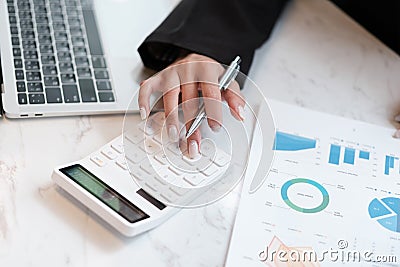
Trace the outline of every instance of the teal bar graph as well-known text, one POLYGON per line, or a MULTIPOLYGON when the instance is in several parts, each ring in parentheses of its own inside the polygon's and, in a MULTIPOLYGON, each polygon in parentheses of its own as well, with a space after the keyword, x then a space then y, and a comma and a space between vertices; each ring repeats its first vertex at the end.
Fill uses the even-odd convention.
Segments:
POLYGON ((393 169, 394 169, 394 164, 396 159, 397 160, 400 158, 388 155, 386 155, 385 160, 385 166, 384 173, 385 175, 389 175, 390 174, 390 170, 393 169))
POLYGON ((359 157, 360 159, 364 159, 369 160, 370 156, 370 152, 361 150, 359 152, 359 157))
MULTIPOLYGON (((360 150, 353 148, 347 147, 343 147, 344 148, 344 152, 343 163, 351 165, 355 164, 356 155, 356 151, 360 151, 358 153, 358 158, 364 160, 370 160, 370 152, 365 150, 360 150)), ((330 147, 329 157, 329 161, 327 161, 331 164, 338 165, 340 164, 340 158, 342 151, 342 146, 334 144, 331 144, 330 147)))
POLYGON ((339 163, 341 147, 338 145, 331 144, 330 149, 329 159, 329 163, 332 164, 339 165, 339 163))
POLYGON ((286 133, 278 131, 276 133, 274 145, 274 150, 279 151, 296 151, 310 149, 316 148, 316 140, 291 134, 286 133))
POLYGON ((344 163, 354 165, 355 159, 355 149, 351 148, 345 148, 344 161, 344 163))

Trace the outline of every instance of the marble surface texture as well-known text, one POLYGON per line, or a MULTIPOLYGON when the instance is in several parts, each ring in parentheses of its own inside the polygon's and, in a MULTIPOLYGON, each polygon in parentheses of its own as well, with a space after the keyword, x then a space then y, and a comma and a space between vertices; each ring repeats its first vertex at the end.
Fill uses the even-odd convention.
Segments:
MULTIPOLYGON (((11 120, 3 118, 0 122, 0 241, 0 266, 8 267, 27 266, 172 266, 222 266, 225 260, 240 194, 239 187, 217 203, 201 208, 182 211, 156 229, 132 239, 123 237, 102 223, 82 205, 59 192, 50 177, 54 166, 75 160, 85 156, 121 133, 123 115, 109 116, 93 116, 24 120, 11 120)), ((257 51, 250 75, 268 97, 312 109, 389 127, 396 127, 393 117, 400 112, 400 58, 331 4, 320 0, 295 0, 288 5, 269 41, 257 51)))

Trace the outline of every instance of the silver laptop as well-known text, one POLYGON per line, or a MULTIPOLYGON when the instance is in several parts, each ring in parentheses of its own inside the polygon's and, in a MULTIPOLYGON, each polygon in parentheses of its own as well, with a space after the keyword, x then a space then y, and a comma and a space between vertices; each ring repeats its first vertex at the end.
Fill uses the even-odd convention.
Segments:
POLYGON ((1 0, 0 5, 0 37, 1 59, 3 76, 2 95, 3 109, 6 116, 12 118, 98 114, 123 113, 139 87, 139 82, 150 74, 145 71, 136 49, 148 34, 161 22, 171 8, 171 2, 153 1, 157 8, 152 8, 148 1, 108 0, 1 0))

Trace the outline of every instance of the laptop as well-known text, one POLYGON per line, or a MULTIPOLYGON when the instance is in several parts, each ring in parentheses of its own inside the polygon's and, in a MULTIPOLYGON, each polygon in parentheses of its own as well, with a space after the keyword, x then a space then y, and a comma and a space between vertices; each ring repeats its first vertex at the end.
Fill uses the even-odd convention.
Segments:
MULTIPOLYGON (((159 0, 145 1, 109 0, 5 0, 0 2, 0 36, 1 64, 3 76, 2 91, 2 101, 4 113, 9 118, 124 113, 139 88, 139 82, 152 74, 145 70, 136 49, 150 32, 155 29, 172 8, 171 2, 159 0)), ((129 105, 137 112, 137 105, 129 105)))

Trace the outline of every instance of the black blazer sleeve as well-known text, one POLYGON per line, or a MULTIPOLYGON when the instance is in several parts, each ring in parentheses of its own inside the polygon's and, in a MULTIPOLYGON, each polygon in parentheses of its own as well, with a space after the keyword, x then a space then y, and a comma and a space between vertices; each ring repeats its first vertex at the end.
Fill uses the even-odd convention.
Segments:
POLYGON ((236 55, 240 55, 242 59, 241 72, 248 73, 255 50, 268 38, 287 0, 183 0, 179 4, 154 32, 148 36, 138 49, 140 55, 145 66, 157 70, 161 70, 170 64, 185 52, 193 52, 205 55, 225 64, 229 64, 236 55))

